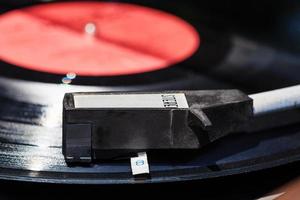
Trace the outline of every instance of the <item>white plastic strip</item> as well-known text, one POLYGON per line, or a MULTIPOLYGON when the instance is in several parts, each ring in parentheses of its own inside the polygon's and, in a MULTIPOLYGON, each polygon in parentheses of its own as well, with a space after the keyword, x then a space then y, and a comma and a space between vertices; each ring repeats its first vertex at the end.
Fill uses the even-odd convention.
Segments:
POLYGON ((165 93, 166 94, 160 93, 162 94, 74 94, 74 102, 75 108, 189 108, 186 98, 184 93, 173 93, 169 94, 165 93))

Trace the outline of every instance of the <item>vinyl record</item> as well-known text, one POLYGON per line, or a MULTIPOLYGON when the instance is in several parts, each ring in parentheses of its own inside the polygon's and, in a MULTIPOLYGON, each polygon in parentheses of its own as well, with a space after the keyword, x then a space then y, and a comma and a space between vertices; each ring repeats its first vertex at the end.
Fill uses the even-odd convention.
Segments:
MULTIPOLYGON (((1 60, 0 79, 0 179, 65 184, 111 184, 152 183, 197 180, 243 173, 269 168, 300 160, 300 128, 299 123, 263 130, 256 130, 230 136, 200 151, 196 156, 184 161, 154 160, 150 157, 151 179, 137 180, 132 176, 129 160, 94 163, 92 166, 67 166, 61 151, 62 141, 62 98, 65 92, 104 91, 114 91, 186 89, 206 89, 237 88, 247 91, 256 91, 293 83, 299 79, 290 72, 281 73, 282 69, 273 70, 272 63, 277 63, 280 55, 282 62, 295 71, 299 60, 292 55, 231 32, 223 28, 219 29, 197 20, 199 13, 191 13, 197 17, 192 20, 181 13, 177 17, 175 11, 171 14, 161 10, 161 4, 156 8, 147 7, 145 1, 143 6, 131 3, 111 2, 82 2, 46 3, 25 7, 15 5, 16 1, 4 4, 4 11, 0 18, 0 56, 1 60), (265 73, 278 78, 269 83, 264 78, 250 79, 254 76, 263 77, 265 73), (250 70, 244 74, 245 67, 250 70)), ((167 4, 166 10, 171 10, 171 5, 167 4)))

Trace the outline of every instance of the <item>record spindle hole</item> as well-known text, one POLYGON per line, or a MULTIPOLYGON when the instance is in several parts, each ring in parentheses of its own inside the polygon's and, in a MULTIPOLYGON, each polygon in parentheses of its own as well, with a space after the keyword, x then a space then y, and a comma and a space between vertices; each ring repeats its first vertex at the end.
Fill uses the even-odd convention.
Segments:
POLYGON ((84 30, 87 35, 94 36, 96 34, 97 28, 96 24, 91 22, 90 22, 86 24, 84 28, 84 30))

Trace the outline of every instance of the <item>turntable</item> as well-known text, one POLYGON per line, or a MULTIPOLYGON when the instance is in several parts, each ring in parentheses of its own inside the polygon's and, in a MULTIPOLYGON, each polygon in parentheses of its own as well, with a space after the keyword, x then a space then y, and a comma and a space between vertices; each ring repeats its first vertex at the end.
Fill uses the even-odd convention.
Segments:
MULTIPOLYGON (((274 42, 273 38, 265 39, 259 28, 260 24, 239 25, 239 21, 223 13, 215 18, 208 14, 214 11, 211 3, 197 3, 190 1, 163 2, 153 1, 57 1, 47 2, 22 0, 1 2, 0 29, 0 103, 0 180, 39 183, 76 184, 125 184, 179 182, 222 178, 284 166, 300 160, 300 140, 299 110, 284 112, 259 119, 248 133, 242 134, 233 134, 202 149, 196 156, 186 160, 156 160, 151 163, 151 178, 139 180, 132 176, 129 162, 122 160, 106 161, 95 163, 91 166, 68 166, 62 154, 62 101, 65 93, 76 92, 111 92, 184 90, 239 89, 249 94, 295 85, 300 83, 299 68, 300 60, 295 46, 288 44, 297 43, 292 36, 288 39, 295 41, 274 42), (265 124, 274 124, 265 128, 265 124), (248 32, 247 27, 253 29, 248 32)), ((230 12, 242 9, 238 4, 230 12)), ((241 21, 249 22, 249 17, 241 17, 241 21)), ((266 29, 276 32, 274 27, 266 27, 266 29)), ((259 9, 257 18, 262 17, 259 9)))

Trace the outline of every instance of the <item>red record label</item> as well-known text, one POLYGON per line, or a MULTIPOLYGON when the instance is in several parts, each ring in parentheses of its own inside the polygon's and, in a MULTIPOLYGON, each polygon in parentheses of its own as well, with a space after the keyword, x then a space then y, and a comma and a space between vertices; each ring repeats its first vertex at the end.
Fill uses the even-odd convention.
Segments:
POLYGON ((149 8, 130 4, 105 2, 73 2, 71 3, 59 3, 43 4, 12 11, 2 14, 0 18, 0 58, 4 61, 27 69, 57 74, 66 74, 70 72, 85 76, 109 76, 134 74, 153 71, 165 68, 189 58, 199 48, 200 40, 198 33, 190 24, 175 16, 164 12, 149 8))

